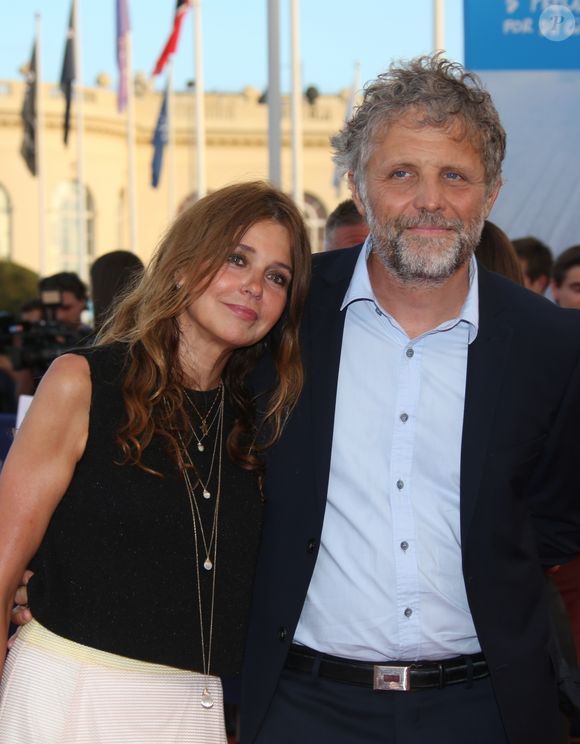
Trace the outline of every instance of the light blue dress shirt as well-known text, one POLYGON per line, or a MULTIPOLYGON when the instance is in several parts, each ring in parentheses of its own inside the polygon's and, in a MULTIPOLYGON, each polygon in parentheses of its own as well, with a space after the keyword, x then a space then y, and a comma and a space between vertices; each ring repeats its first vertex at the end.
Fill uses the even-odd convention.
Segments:
POLYGON ((468 347, 478 332, 478 292, 476 260, 470 262, 468 294, 459 316, 412 340, 395 320, 379 306, 372 290, 367 268, 370 240, 366 240, 341 309, 346 315, 339 373, 327 503, 319 553, 294 641, 340 657, 365 660, 397 660, 440 659, 481 651, 467 601, 462 571, 460 523, 460 462, 468 347))

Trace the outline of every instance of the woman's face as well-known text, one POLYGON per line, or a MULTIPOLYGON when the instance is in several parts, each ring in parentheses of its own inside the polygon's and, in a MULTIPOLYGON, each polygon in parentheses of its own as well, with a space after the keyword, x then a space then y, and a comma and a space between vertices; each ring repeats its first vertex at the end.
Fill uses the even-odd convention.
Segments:
POLYGON ((257 223, 248 229, 204 293, 193 301, 179 317, 180 330, 186 344, 191 346, 199 353, 208 353, 213 360, 238 348, 253 345, 265 337, 281 316, 286 303, 293 269, 290 241, 286 228, 274 221, 266 220, 257 223))

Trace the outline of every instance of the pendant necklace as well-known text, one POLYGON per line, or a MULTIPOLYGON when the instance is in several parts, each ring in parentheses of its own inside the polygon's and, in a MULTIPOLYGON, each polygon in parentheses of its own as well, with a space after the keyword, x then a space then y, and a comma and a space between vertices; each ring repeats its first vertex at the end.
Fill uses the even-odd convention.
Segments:
POLYGON ((219 407, 208 425, 208 420, 217 402, 221 398, 223 401, 223 384, 221 379, 215 396, 205 415, 203 417, 194 402, 185 389, 183 392, 191 407, 196 414, 200 421, 200 426, 201 436, 198 435, 191 421, 190 426, 192 433, 196 440, 197 444, 197 448, 199 452, 205 451, 205 447, 203 441, 208 434, 216 420, 218 415, 219 407))
MULTIPOLYGON (((217 448, 217 441, 219 440, 216 494, 210 535, 208 540, 204 531, 200 510, 195 495, 195 490, 186 467, 182 464, 181 469, 189 502, 193 529, 197 591, 197 597, 203 672, 205 683, 201 696, 200 704, 205 709, 213 708, 214 700, 209 689, 209 677, 211 673, 211 657, 212 651, 217 563, 219 513, 221 498, 221 487, 224 419, 224 395, 223 384, 220 383, 221 401, 218 407, 216 433, 216 444, 214 444, 214 455, 217 448), (200 549, 202 545, 205 558, 203 562, 204 569, 211 572, 211 594, 209 616, 209 626, 206 631, 204 620, 200 564, 200 549)), ((200 483, 199 475, 180 433, 178 431, 178 437, 184 458, 192 467, 200 483)), ((209 481, 209 476, 207 484, 202 486, 205 495, 209 481)))

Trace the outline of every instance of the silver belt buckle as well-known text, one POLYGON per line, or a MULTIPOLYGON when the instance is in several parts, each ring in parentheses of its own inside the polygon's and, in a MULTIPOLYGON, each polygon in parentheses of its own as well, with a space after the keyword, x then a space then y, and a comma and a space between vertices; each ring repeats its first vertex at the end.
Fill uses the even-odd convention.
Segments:
POLYGON ((407 691, 411 689, 411 681, 410 676, 411 666, 396 666, 374 665, 374 671, 373 690, 384 690, 407 691))

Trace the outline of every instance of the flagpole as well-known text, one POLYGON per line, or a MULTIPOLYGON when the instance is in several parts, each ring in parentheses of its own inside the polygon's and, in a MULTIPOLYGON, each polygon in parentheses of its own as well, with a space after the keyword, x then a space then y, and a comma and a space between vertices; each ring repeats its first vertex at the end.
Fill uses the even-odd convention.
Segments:
POLYGON ((434 36, 433 40, 434 44, 434 51, 444 50, 445 46, 444 14, 444 0, 434 0, 434 6, 433 10, 434 18, 434 36))
POLYGON ((42 90, 42 58, 41 35, 41 16, 38 12, 35 16, 36 54, 36 97, 35 106, 36 110, 35 131, 36 163, 38 185, 38 214, 39 236, 39 269, 41 277, 45 276, 47 271, 46 250, 46 225, 45 202, 45 180, 44 157, 44 112, 42 90))
POLYGON ((173 124, 174 114, 173 87, 172 88, 173 70, 173 60, 170 58, 167 64, 167 123, 168 157, 168 222, 173 219, 175 212, 175 182, 174 184, 175 172, 174 143, 174 128, 173 124))
POLYGON ((268 0, 268 87, 267 92, 268 114, 269 149, 269 179, 276 186, 281 187, 281 110, 280 77, 279 23, 279 0, 268 0))
POLYGON ((78 0, 73 0, 74 16, 74 59, 75 65, 74 88, 74 96, 76 112, 77 158, 77 190, 78 194, 77 203, 78 236, 79 244, 79 275, 85 282, 88 278, 86 231, 86 198, 84 168, 84 144, 83 129, 84 131, 82 77, 81 72, 79 6, 78 0))
POLYGON ((207 194, 206 177, 206 164, 205 155, 206 141, 205 118, 205 100, 202 45, 202 27, 201 0, 193 0, 194 51, 195 89, 195 115, 197 176, 196 181, 198 199, 203 197, 207 194))
POLYGON ((300 67, 301 63, 300 50, 299 16, 300 16, 299 0, 291 0, 291 38, 292 60, 292 94, 291 98, 292 140, 292 162, 293 196, 295 202, 299 208, 303 209, 303 139, 302 116, 302 100, 300 67))
POLYGON ((134 87, 132 65, 132 33, 129 27, 125 35, 127 90, 127 113, 126 118, 128 158, 128 181, 130 244, 131 252, 138 254, 137 207, 136 168, 136 149, 134 101, 134 87))

